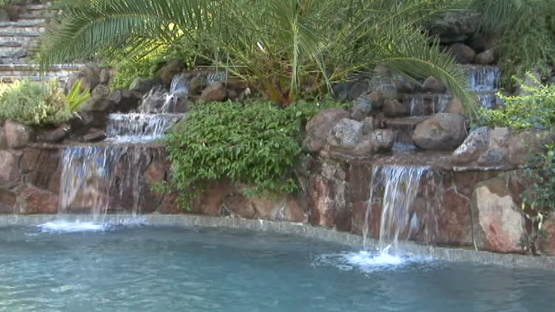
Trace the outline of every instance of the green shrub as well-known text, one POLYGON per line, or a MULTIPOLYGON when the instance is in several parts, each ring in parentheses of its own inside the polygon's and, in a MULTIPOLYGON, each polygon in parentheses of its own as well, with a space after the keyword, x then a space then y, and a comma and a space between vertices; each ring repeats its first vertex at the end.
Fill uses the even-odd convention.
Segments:
POLYGON ((27 80, 23 80, 8 84, 0 84, 0 121, 11 120, 30 125, 58 124, 71 118, 71 113, 65 96, 57 81, 53 80, 46 82, 35 82, 27 80))
POLYGON ((187 119, 177 124, 166 139, 169 158, 172 162, 172 189, 182 190, 181 203, 188 207, 189 199, 203 190, 206 182, 226 178, 234 182, 242 182, 253 187, 247 190, 247 195, 269 195, 292 192, 298 187, 293 172, 295 162, 301 155, 301 133, 306 121, 321 109, 334 106, 343 105, 332 101, 317 103, 301 102, 284 109, 280 108, 269 102, 240 104, 231 102, 200 104, 193 109, 187 119))

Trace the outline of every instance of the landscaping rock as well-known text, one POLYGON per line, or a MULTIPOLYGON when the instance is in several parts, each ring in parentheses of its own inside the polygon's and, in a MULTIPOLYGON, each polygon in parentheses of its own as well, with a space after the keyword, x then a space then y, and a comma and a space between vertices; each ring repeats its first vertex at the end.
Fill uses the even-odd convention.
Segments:
POLYGON ((496 177, 477 184, 474 191, 472 202, 474 237, 476 245, 480 250, 484 250, 505 253, 520 253, 524 252, 521 240, 526 234, 524 217, 511 196, 507 182, 501 177, 496 177))
POLYGON ((93 89, 91 93, 91 97, 96 97, 101 98, 99 97, 104 97, 110 94, 110 89, 109 87, 105 85, 99 84, 93 89))
POLYGON ((109 85, 111 77, 111 68, 105 68, 107 67, 100 69, 99 78, 99 83, 105 85, 109 85))
POLYGON ((343 118, 333 127, 328 135, 327 139, 327 143, 333 147, 354 148, 361 140, 363 133, 364 124, 360 122, 351 119, 343 118))
POLYGON ((131 111, 136 109, 140 104, 143 98, 142 94, 137 91, 133 91, 125 89, 116 89, 107 96, 107 100, 113 103, 114 111, 123 113, 127 113, 131 111))
POLYGON ((360 121, 364 119, 365 117, 370 116, 372 112, 376 112, 383 105, 382 100, 380 94, 377 92, 370 93, 364 93, 359 96, 353 103, 352 111, 351 114, 351 118, 355 120, 360 121))
POLYGON ((395 132, 390 129, 377 129, 370 135, 372 144, 374 148, 374 152, 378 153, 379 152, 389 152, 392 148, 394 144, 395 138, 395 132))
POLYGON ((174 76, 179 73, 183 72, 185 68, 185 63, 183 60, 177 59, 178 60, 173 60, 166 63, 157 73, 156 77, 159 78, 164 86, 169 87, 174 76))
POLYGON ((455 165, 468 165, 475 161, 477 161, 481 154, 482 154, 488 149, 491 129, 487 127, 482 127, 472 131, 462 144, 457 148, 451 157, 451 163, 455 165))
POLYGON ((134 91, 139 92, 142 94, 146 94, 147 93, 153 89, 161 87, 163 84, 162 80, 158 78, 136 78, 131 84, 129 88, 130 91, 134 91))
POLYGON ((473 49, 466 45, 461 43, 455 43, 451 45, 450 45, 446 52, 450 53, 453 56, 458 63, 463 64, 468 64, 473 63, 475 58, 476 58, 476 53, 473 49))
POLYGON ((70 75, 66 84, 65 90, 66 94, 71 90, 78 81, 81 81, 81 91, 85 91, 87 90, 92 91, 99 83, 99 79, 98 75, 95 75, 94 72, 90 71, 87 73, 83 71, 78 71, 80 72, 75 72, 70 75))
POLYGON ((349 117, 349 113, 345 110, 341 108, 332 108, 321 111, 308 121, 305 128, 306 132, 306 136, 303 142, 303 146, 311 152, 318 152, 325 146, 329 132, 341 119, 349 117))
POLYGON ((438 18, 436 18, 431 22, 424 26, 429 32, 429 36, 439 36, 441 43, 450 43, 463 41, 469 38, 472 34, 476 33, 480 18, 478 14, 466 11, 458 11, 456 12, 448 12, 443 14, 438 18))
POLYGON ((25 147, 28 143, 32 142, 34 138, 34 134, 33 129, 25 125, 16 122, 10 121, 6 121, 4 125, 4 132, 7 145, 8 148, 17 149, 25 147))
POLYGON ((18 165, 19 159, 12 151, 0 150, 0 188, 8 188, 17 183, 19 179, 19 170, 18 165))
POLYGON ((434 77, 431 76, 426 79, 422 85, 422 91, 426 93, 426 92, 433 93, 442 93, 446 92, 447 89, 445 85, 440 81, 434 77))
POLYGON ((398 91, 395 84, 390 77, 376 76, 378 77, 374 77, 370 80, 369 87, 369 92, 379 92, 381 99, 386 100, 396 100, 399 98, 398 91))
POLYGON ((445 112, 448 113, 454 113, 459 114, 464 116, 466 115, 466 111, 460 100, 458 98, 454 98, 456 99, 451 100, 447 106, 446 107, 445 112))
POLYGON ((408 116, 410 113, 408 107, 402 104, 396 100, 386 100, 383 105, 382 110, 385 116, 390 118, 397 117, 408 116))
POLYGON ((85 142, 98 142, 103 140, 107 138, 107 134, 103 131, 99 129, 93 129, 95 128, 91 129, 90 129, 87 134, 82 137, 82 141, 85 142))
POLYGON ((492 64, 495 60, 495 54, 493 49, 488 49, 483 52, 479 53, 476 57, 476 59, 475 61, 477 64, 486 65, 492 64))
POLYGON ((225 86, 222 82, 215 82, 202 91, 200 98, 202 100, 209 102, 224 101, 227 97, 227 90, 225 86))
POLYGON ((364 93, 368 91, 369 87, 369 86, 368 82, 363 81, 359 81, 359 82, 354 83, 349 90, 348 93, 347 100, 352 101, 356 99, 362 95, 364 93))
POLYGON ((38 133, 37 136, 37 141, 39 142, 50 143, 60 143, 64 141, 64 140, 69 134, 70 127, 69 127, 65 125, 62 125, 52 130, 42 130, 44 131, 38 133))
POLYGON ((251 202, 248 198, 241 194, 235 193, 230 193, 225 196, 223 200, 223 207, 229 212, 232 217, 236 217, 250 219, 254 218, 256 215, 256 210, 251 202))
POLYGON ((5 135, 4 129, 1 125, 0 127, 0 150, 5 149, 6 149, 8 145, 7 146, 7 141, 5 135))
POLYGON ((439 113, 417 125, 414 131, 412 138, 416 146, 422 149, 433 150, 447 150, 457 148, 466 139, 466 121, 461 115, 449 113, 439 113))

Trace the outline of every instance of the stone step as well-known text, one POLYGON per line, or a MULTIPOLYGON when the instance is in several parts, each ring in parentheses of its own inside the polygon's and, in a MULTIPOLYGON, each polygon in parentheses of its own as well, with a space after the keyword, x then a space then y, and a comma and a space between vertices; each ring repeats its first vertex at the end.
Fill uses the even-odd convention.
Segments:
POLYGON ((0 74, 0 83, 13 83, 14 81, 21 80, 42 81, 44 81, 52 79, 57 79, 62 86, 66 84, 67 76, 61 76, 49 75, 49 72, 47 75, 43 76, 42 77, 38 75, 36 76, 4 76, 0 74))
POLYGON ((19 21, 26 20, 26 21, 35 20, 46 20, 55 17, 56 15, 55 13, 49 12, 43 11, 45 12, 40 12, 24 13, 19 15, 19 21))
POLYGON ((421 116, 419 117, 409 117, 386 119, 384 122, 384 126, 389 129, 393 130, 395 134, 395 138, 394 142, 397 144, 406 145, 410 146, 414 145, 412 138, 413 133, 416 126, 420 123, 426 120, 432 116, 421 116))
MULTIPOLYGON (((19 77, 30 77, 39 76, 38 66, 34 66, 29 64, 0 64, 0 76, 19 77)), ((84 64, 58 64, 51 67, 48 73, 49 76, 68 76, 72 73, 79 70, 85 66, 84 64)))

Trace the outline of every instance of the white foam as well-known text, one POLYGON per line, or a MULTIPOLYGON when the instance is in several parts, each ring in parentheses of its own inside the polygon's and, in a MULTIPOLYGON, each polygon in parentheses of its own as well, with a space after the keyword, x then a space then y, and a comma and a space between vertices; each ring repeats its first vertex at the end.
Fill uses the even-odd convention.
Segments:
POLYGON ((54 221, 50 222, 46 222, 37 226, 44 232, 60 232, 64 233, 79 232, 85 232, 104 231, 108 227, 104 224, 95 223, 91 222, 83 222, 77 221, 73 222, 65 221, 54 221))
POLYGON ((391 254, 388 247, 385 250, 349 252, 336 254, 324 254, 317 257, 313 263, 316 266, 333 266, 340 270, 345 271, 358 270, 367 273, 379 271, 398 270, 408 267, 415 264, 420 264, 430 262, 432 259, 425 257, 419 257, 408 254, 391 254))

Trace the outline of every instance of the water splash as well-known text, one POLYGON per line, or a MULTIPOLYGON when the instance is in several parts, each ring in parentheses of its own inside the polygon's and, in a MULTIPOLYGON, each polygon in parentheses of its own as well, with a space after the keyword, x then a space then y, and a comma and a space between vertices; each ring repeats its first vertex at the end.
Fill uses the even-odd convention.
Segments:
POLYGON ((105 224, 92 222, 68 221, 63 221, 59 220, 57 221, 47 222, 37 226, 42 232, 49 233, 63 233, 86 232, 92 232, 105 231, 107 227, 105 224))

